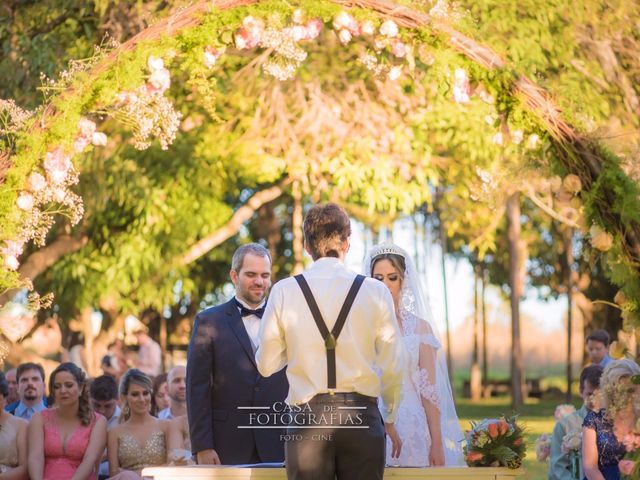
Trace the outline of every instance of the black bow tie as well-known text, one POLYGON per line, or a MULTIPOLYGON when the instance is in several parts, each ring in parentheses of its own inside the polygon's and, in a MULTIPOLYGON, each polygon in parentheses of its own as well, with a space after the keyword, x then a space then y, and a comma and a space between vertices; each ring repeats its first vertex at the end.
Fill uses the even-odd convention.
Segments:
POLYGON ((246 307, 236 299, 236 304, 239 309, 240 309, 240 313, 241 317, 249 316, 250 315, 254 315, 260 318, 262 318, 263 315, 265 310, 265 305, 257 309, 253 310, 246 307))

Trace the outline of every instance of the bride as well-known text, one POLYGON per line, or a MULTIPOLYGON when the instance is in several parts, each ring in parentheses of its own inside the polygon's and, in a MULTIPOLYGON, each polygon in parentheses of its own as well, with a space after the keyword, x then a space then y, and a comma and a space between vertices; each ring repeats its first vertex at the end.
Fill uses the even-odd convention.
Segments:
POLYGON ((387 465, 409 467, 440 466, 464 466, 461 444, 463 437, 454 405, 442 346, 438 338, 430 311, 422 294, 416 269, 406 251, 393 244, 382 244, 372 248, 365 261, 365 274, 384 282, 391 292, 409 361, 404 377, 401 402, 395 426, 402 442, 401 452, 399 458, 392 458, 390 440, 387 438, 387 465))

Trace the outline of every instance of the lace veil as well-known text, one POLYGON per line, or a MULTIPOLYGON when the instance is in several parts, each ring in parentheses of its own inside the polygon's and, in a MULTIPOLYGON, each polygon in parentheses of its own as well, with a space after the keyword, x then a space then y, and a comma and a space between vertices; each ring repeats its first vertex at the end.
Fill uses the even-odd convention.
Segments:
POLYGON ((427 322, 430 329, 440 345, 436 352, 436 388, 438 393, 442 432, 446 466, 459 466, 466 465, 463 458, 461 442, 464 438, 457 416, 450 383, 444 350, 441 345, 440 337, 428 302, 428 298, 423 292, 417 271, 411 258, 405 250, 392 243, 383 243, 372 248, 365 258, 364 269, 365 275, 371 277, 371 268, 372 262, 377 256, 385 254, 394 254, 404 257, 406 268, 401 294, 401 309, 415 315, 419 320, 427 322))

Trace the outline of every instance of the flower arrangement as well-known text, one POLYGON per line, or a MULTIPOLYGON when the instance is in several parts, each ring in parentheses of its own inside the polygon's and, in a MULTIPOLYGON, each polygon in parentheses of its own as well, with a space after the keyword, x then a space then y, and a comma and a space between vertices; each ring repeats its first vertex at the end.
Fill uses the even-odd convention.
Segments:
POLYGON ((573 405, 569 404, 562 404, 557 406, 554 412, 554 417, 557 422, 566 416, 571 414, 575 412, 575 408, 573 405))
POLYGON ((580 478, 580 466, 582 442, 582 426, 583 420, 575 411, 567 415, 564 419, 566 433, 562 440, 561 451, 569 456, 572 476, 575 480, 580 478))
POLYGON ((519 468, 526 453, 526 447, 523 436, 524 429, 516 422, 516 416, 512 417, 504 416, 498 419, 486 419, 478 423, 472 422, 472 429, 466 432, 466 444, 463 448, 466 462, 469 466, 482 467, 494 467, 505 466, 512 469, 519 468))
POLYGON ((548 459, 550 454, 551 438, 548 434, 544 433, 537 438, 535 444, 536 459, 540 462, 545 463, 548 459))

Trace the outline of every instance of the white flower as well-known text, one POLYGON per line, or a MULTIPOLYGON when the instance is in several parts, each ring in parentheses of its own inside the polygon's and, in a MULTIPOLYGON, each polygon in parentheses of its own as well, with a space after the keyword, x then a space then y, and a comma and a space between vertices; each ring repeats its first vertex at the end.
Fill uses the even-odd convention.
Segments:
POLYGON ((73 148, 76 153, 82 153, 91 142, 87 137, 81 136, 74 141, 73 148))
POLYGON ((54 184, 61 184, 67 177, 68 173, 72 166, 69 156, 65 155, 59 147, 54 150, 46 153, 44 163, 45 170, 50 181, 54 184))
POLYGON ((10 270, 14 271, 18 269, 19 265, 19 261, 18 260, 15 256, 8 255, 4 257, 4 263, 6 267, 10 270))
POLYGON ((166 69, 159 69, 152 72, 148 82, 148 89, 149 93, 156 94, 161 94, 169 88, 171 83, 170 76, 170 72, 166 69))
POLYGON ((469 80, 467 74, 465 70, 461 68, 457 68, 454 73, 453 96, 455 102, 463 104, 464 103, 468 103, 470 99, 471 90, 469 80))
POLYGON ((537 134, 533 134, 528 137, 527 144, 527 148, 532 149, 536 148, 537 145, 539 141, 539 137, 537 134))
POLYGON ((343 29, 341 30, 340 30, 338 35, 339 39, 342 44, 346 44, 350 42, 352 38, 352 36, 351 32, 347 29, 343 29))
POLYGON ((601 251, 605 252, 611 249, 613 245, 613 236, 598 226, 599 225, 594 224, 590 229, 591 243, 593 247, 601 251))
POLYGON ((399 30, 398 32, 398 27, 396 23, 392 20, 386 20, 380 27, 380 34, 389 38, 397 37, 399 30))
POLYGON ((62 188, 55 188, 53 191, 53 195, 56 201, 61 202, 59 203, 63 202, 67 195, 66 189, 62 188))
POLYGON ((342 11, 335 17, 333 23, 334 29, 339 30, 347 29, 353 35, 357 35, 359 32, 359 26, 357 21, 351 15, 346 12, 342 11))
POLYGON ((236 33, 234 36, 234 42, 237 49, 242 50, 248 48, 248 43, 245 36, 240 32, 241 33, 236 33))
POLYGON ((24 243, 12 240, 8 240, 6 243, 6 247, 3 247, 1 251, 5 255, 17 257, 23 253, 24 243))
POLYGON ((29 186, 30 190, 34 192, 38 192, 42 190, 46 187, 46 180, 43 175, 34 171, 29 177, 29 186))
POLYGON ((303 23, 303 13, 301 9, 297 9, 293 12, 292 17, 292 21, 297 24, 299 24, 303 23))
POLYGON ((480 99, 484 102, 488 104, 492 104, 496 102, 495 101, 494 97, 485 90, 481 89, 477 91, 477 93, 480 99))
POLYGON ((401 75, 402 71, 402 67, 400 66, 394 66, 389 70, 388 74, 388 78, 393 81, 397 80, 401 75))
POLYGON ((312 19, 307 23, 306 28, 306 35, 305 39, 310 40, 315 39, 320 33, 323 27, 323 22, 317 19, 312 19))
POLYGON ((368 20, 365 20, 360 26, 360 30, 362 34, 367 35, 374 35, 375 33, 375 27, 372 21, 368 20))
POLYGON ((79 129, 78 135, 83 137, 90 138, 92 134, 96 131, 96 124, 92 121, 85 118, 81 118, 78 124, 78 131, 79 129))
POLYGON ((149 69, 152 73, 158 70, 160 70, 164 69, 164 63, 162 59, 158 57, 152 56, 151 55, 148 59, 147 65, 149 69))
POLYGON ((204 52, 204 63, 207 68, 211 68, 216 64, 218 57, 219 59, 223 52, 211 46, 207 46, 204 52))
POLYGON ((106 146, 107 142, 107 135, 101 132, 95 132, 92 137, 92 144, 96 146, 106 146))
POLYGON ((28 211, 32 210, 34 205, 34 198, 32 194, 25 192, 21 192, 17 199, 16 204, 21 210, 28 211))
POLYGON ((501 132, 497 132, 492 138, 492 142, 497 145, 502 146, 504 142, 503 134, 501 132))
POLYGON ((519 129, 512 132, 512 142, 517 145, 521 143, 523 139, 523 135, 524 135, 522 130, 519 129))
POLYGON ((308 35, 306 27, 301 25, 296 25, 288 29, 289 32, 294 42, 298 42, 301 40, 306 39, 307 35, 308 35))

